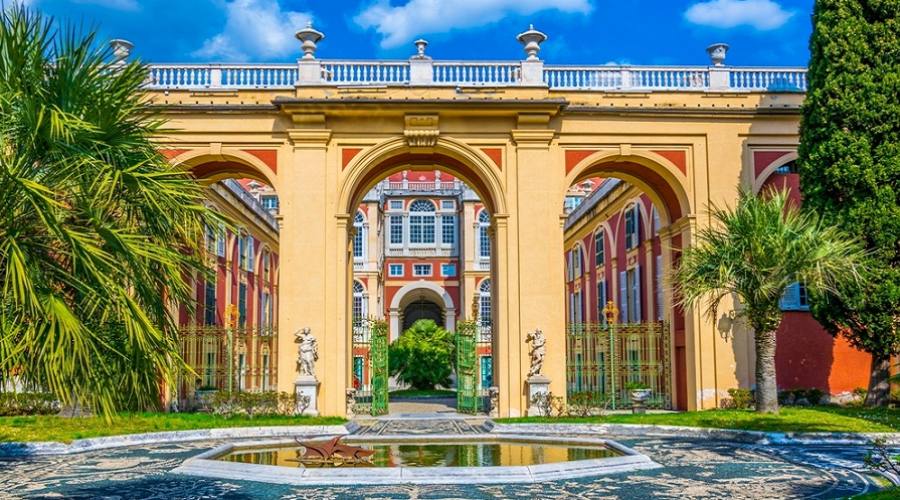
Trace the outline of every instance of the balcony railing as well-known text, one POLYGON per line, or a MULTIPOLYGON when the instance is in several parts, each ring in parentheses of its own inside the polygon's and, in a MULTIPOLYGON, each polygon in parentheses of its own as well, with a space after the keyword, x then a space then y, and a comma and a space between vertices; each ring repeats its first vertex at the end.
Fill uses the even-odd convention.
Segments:
POLYGON ((385 248, 385 255, 388 257, 451 257, 456 256, 456 250, 455 246, 451 248, 444 248, 432 246, 421 248, 410 247, 406 248, 398 247, 388 247, 385 248))
POLYGON ((807 87, 806 68, 744 68, 725 66, 588 66, 546 65, 541 61, 433 61, 429 60, 387 61, 335 61, 313 59, 294 64, 151 64, 147 88, 157 90, 290 89, 296 86, 375 87, 431 86, 436 87, 474 87, 545 86, 552 90, 603 91, 700 91, 804 92, 807 87))
POLYGON ((387 189, 392 190, 430 191, 437 190, 458 190, 462 189, 463 184, 459 181, 387 181, 387 189))

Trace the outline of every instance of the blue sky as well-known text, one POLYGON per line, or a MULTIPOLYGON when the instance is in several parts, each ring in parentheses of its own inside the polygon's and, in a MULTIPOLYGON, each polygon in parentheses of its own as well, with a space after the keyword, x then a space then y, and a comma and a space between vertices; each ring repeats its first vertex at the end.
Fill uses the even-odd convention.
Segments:
POLYGON ((549 63, 572 64, 707 64, 705 46, 721 40, 731 45, 727 63, 737 65, 806 65, 812 0, 290 0, 12 0, 26 3, 60 19, 96 27, 104 38, 125 38, 135 43, 135 55, 148 62, 179 62, 294 61, 301 52, 292 34, 309 20, 326 35, 317 55, 323 58, 380 58, 405 59, 415 52, 411 42, 421 36, 429 41, 428 54, 437 59, 521 59, 524 54, 514 36, 531 24, 549 35, 540 56, 549 63))

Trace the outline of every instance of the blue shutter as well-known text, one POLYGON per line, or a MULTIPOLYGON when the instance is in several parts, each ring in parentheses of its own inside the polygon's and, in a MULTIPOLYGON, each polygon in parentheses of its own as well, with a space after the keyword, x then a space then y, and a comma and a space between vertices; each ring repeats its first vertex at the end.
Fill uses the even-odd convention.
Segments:
POLYGON ((662 320, 664 316, 662 310, 663 306, 662 285, 662 256, 660 255, 655 258, 656 273, 655 294, 657 320, 662 320))
POLYGON ((627 284, 627 271, 623 271, 619 273, 619 294, 620 322, 624 323, 628 323, 627 284))
POLYGON ((801 309, 799 283, 793 283, 786 288, 779 304, 782 310, 792 311, 801 309))

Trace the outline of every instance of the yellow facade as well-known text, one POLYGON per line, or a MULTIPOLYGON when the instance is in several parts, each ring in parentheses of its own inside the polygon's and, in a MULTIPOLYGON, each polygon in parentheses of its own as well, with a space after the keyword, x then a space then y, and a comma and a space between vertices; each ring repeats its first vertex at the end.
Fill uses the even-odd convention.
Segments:
MULTIPOLYGON (((444 86, 342 86, 308 84, 289 89, 191 90, 177 89, 153 90, 153 100, 163 106, 172 132, 159 139, 161 149, 172 151, 172 161, 192 168, 211 180, 231 176, 253 177, 273 185, 280 198, 281 220, 279 390, 292 391, 295 375, 293 332, 307 326, 319 340, 319 411, 326 415, 344 415, 345 389, 350 386, 350 307, 352 264, 349 233, 353 215, 364 194, 387 175, 405 169, 441 169, 462 179, 476 190, 492 214, 495 382, 500 389, 500 416, 522 416, 527 408, 525 379, 529 366, 526 333, 540 327, 548 338, 544 368, 554 394, 565 395, 565 320, 562 209, 565 192, 575 182, 593 176, 616 176, 647 192, 660 211, 664 246, 678 234, 688 247, 697 231, 709 223, 708 206, 735 203, 739 185, 753 186, 756 180, 750 151, 796 146, 802 94, 725 90, 616 92, 612 91, 553 90, 544 85, 450 87, 444 86), (274 163, 258 151, 274 151, 274 163)), ((738 373, 738 366, 752 366, 752 352, 740 332, 724 336, 706 316, 694 310, 686 316, 688 409, 709 408, 729 388, 748 384, 752 373, 738 373)), ((671 267, 672 252, 664 252, 664 269, 671 267)), ((474 289, 469 276, 464 277, 466 291, 474 289)), ((670 311, 671 293, 666 292, 664 301, 670 311)))

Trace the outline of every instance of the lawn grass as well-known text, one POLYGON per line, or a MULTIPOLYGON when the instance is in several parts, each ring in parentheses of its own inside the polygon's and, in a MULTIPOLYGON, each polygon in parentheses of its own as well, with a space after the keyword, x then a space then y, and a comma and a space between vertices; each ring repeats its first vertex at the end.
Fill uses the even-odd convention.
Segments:
POLYGON ((228 418, 204 413, 134 413, 132 414, 120 414, 109 423, 100 417, 25 416, 19 417, 0 417, 0 442, 17 441, 49 441, 70 442, 75 439, 141 433, 217 428, 293 425, 322 425, 343 424, 347 420, 337 417, 281 416, 235 417, 228 418))
POLYGON ((883 490, 849 497, 854 500, 895 500, 900 497, 900 487, 892 487, 883 490))
POLYGON ((389 396, 392 398, 456 398, 456 392, 449 390, 440 390, 436 389, 432 390, 422 390, 407 389, 403 390, 390 391, 389 396))
POLYGON ((778 415, 766 415, 758 414, 751 410, 711 410, 675 413, 635 415, 629 414, 616 414, 593 417, 529 417, 497 419, 497 423, 607 423, 663 425, 782 432, 900 432, 900 410, 883 408, 875 409, 852 407, 824 406, 815 407, 783 407, 778 415))

